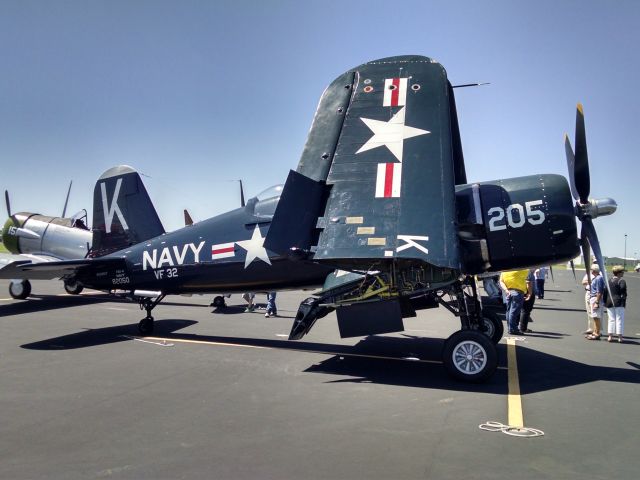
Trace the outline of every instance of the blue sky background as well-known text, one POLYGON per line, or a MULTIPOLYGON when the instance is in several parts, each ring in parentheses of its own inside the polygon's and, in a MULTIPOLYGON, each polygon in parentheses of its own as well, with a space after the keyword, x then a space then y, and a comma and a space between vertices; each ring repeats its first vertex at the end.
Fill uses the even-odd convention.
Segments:
POLYGON ((623 256, 625 232, 628 236, 627 256, 640 256, 640 229, 636 210, 640 189, 640 172, 637 166, 640 108, 639 93, 640 2, 636 1, 328 1, 46 1, 0 0, 0 188, 10 190, 13 211, 24 210, 60 216, 69 179, 74 181, 68 213, 92 208, 93 187, 100 174, 113 165, 128 164, 140 171, 167 231, 182 227, 184 207, 199 221, 239 206, 237 179, 243 178, 248 196, 284 180, 289 170, 296 167, 318 101, 325 87, 342 72, 364 62, 387 56, 407 54, 429 55, 444 65, 453 84, 486 81, 492 85, 455 91, 469 182, 539 173, 567 174, 562 135, 568 131, 573 142, 576 102, 584 103, 592 183, 591 197, 613 196, 620 206, 616 215, 595 222, 606 256, 623 256))

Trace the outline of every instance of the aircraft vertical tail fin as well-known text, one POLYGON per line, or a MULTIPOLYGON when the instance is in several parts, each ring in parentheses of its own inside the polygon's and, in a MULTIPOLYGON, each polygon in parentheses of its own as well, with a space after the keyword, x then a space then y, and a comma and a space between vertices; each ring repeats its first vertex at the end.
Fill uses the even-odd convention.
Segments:
POLYGON ((140 176, 134 169, 128 166, 116 166, 103 173, 97 182, 94 191, 93 230, 93 242, 90 257, 102 256, 165 233, 164 229, 140 176))

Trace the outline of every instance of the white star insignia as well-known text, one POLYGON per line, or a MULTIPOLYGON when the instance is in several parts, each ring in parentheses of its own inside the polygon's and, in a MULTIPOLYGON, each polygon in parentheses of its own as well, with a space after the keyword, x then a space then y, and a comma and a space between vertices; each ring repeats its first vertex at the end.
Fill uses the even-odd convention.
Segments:
POLYGON ((256 225, 252 235, 251 239, 236 242, 237 245, 246 250, 246 255, 244 268, 246 269, 251 262, 256 258, 265 262, 271 266, 271 262, 265 248, 263 246, 264 239, 261 235, 258 225, 256 225))
POLYGON ((405 107, 402 107, 388 122, 364 118, 360 118, 374 134, 356 153, 356 154, 382 146, 386 146, 401 163, 402 161, 404 139, 426 134, 431 131, 405 126, 405 107))

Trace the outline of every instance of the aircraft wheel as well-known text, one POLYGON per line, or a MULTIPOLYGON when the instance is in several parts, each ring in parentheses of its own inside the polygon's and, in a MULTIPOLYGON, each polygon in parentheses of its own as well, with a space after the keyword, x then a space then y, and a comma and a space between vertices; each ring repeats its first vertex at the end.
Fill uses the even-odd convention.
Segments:
POLYGON ((226 305, 225 300, 223 296, 216 296, 213 301, 212 304, 213 307, 218 308, 222 308, 226 307, 226 305))
POLYGON ((153 333, 154 327, 154 321, 153 317, 146 317, 140 321, 138 327, 140 334, 144 335, 148 335, 152 333, 153 333))
POLYGON ((502 337, 504 333, 504 326, 501 320, 496 315, 491 313, 483 312, 482 315, 482 321, 486 329, 484 332, 485 335, 489 337, 494 344, 498 344, 502 337))
POLYGON ((445 342, 443 352, 443 362, 449 374, 459 380, 471 382, 480 382, 485 380, 491 376, 495 371, 497 367, 497 354, 496 347, 486 335, 477 331, 471 330, 461 330, 450 336, 445 342))
POLYGON ((25 299, 30 295, 31 291, 31 285, 29 280, 23 279, 25 280, 14 280, 10 282, 9 288, 9 292, 12 298, 17 299, 25 299))
POLYGON ((80 294, 83 290, 84 287, 82 285, 75 281, 65 281, 64 284, 65 291, 69 294, 76 295, 80 294))

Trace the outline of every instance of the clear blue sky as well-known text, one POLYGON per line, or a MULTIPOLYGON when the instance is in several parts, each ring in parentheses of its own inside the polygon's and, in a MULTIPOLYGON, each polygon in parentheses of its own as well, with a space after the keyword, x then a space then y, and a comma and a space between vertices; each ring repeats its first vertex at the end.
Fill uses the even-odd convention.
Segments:
POLYGON ((620 206, 615 216, 595 220, 605 256, 623 256, 624 234, 628 233, 627 256, 640 255, 640 229, 636 210, 640 189, 638 164, 640 1, 624 1, 327 1, 56 1, 0 0, 0 188, 10 190, 13 209, 60 215, 69 179, 74 181, 69 210, 92 209, 92 191, 99 174, 115 164, 129 164, 141 172, 167 231, 182 226, 182 208, 187 208, 198 221, 239 206, 237 179, 243 178, 249 196, 284 180, 289 170, 296 167, 319 97, 327 84, 345 70, 375 58, 405 54, 429 55, 444 65, 453 84, 489 81, 491 86, 457 90, 458 112, 469 181, 480 181, 538 173, 567 173, 562 136, 567 131, 573 140, 576 102, 584 102, 593 197, 612 196, 620 206))

